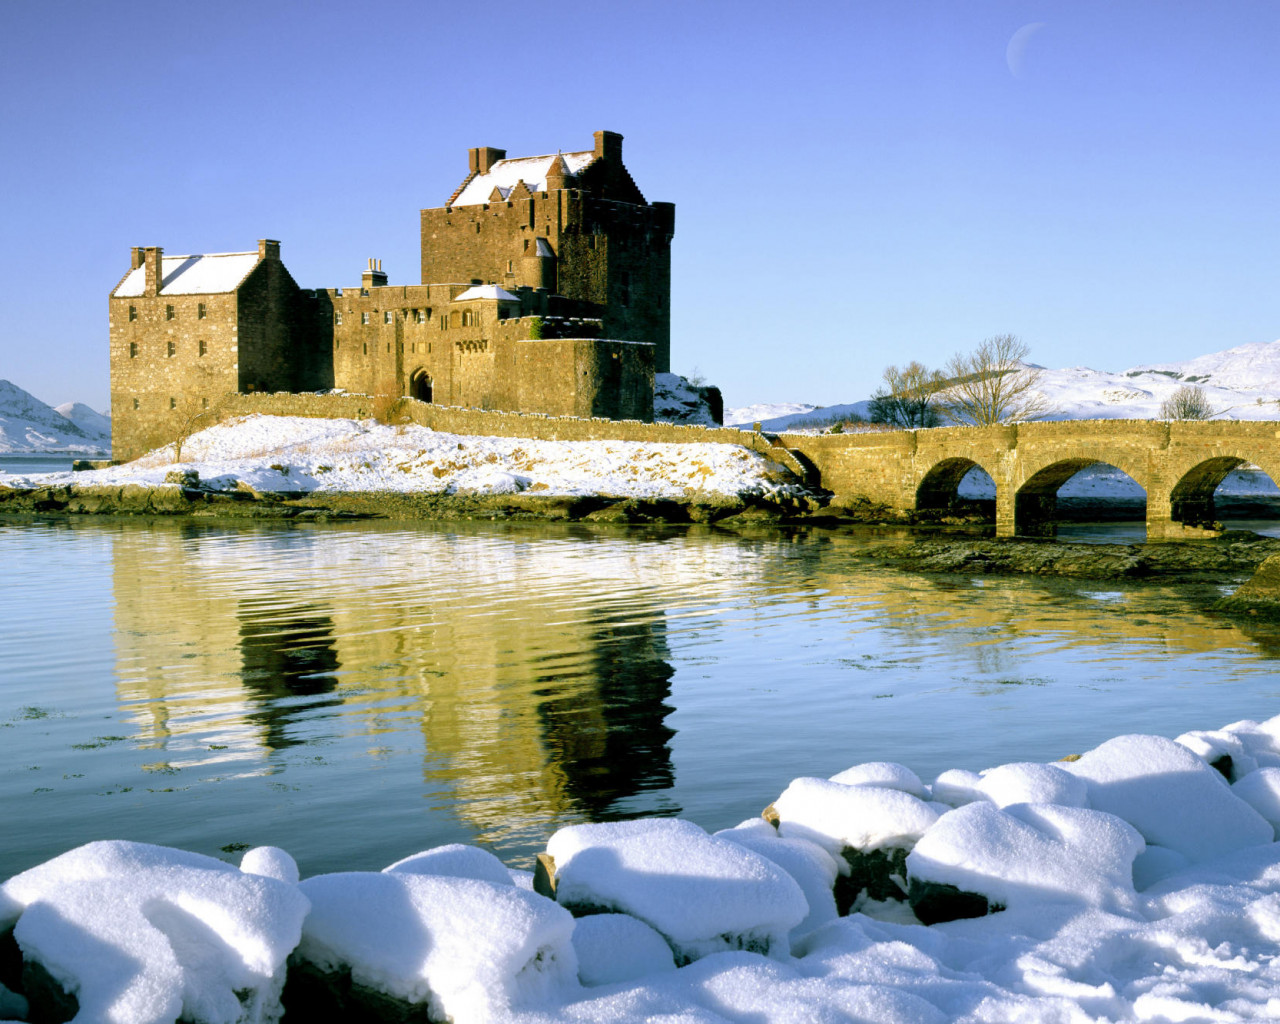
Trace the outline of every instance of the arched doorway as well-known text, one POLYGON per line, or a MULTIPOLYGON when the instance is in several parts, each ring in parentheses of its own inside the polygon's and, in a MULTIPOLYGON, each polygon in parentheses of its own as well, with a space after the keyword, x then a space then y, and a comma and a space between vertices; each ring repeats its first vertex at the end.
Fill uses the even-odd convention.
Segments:
POLYGON ((414 371, 410 379, 409 396, 415 399, 427 403, 432 403, 433 386, 431 377, 422 370, 414 371))

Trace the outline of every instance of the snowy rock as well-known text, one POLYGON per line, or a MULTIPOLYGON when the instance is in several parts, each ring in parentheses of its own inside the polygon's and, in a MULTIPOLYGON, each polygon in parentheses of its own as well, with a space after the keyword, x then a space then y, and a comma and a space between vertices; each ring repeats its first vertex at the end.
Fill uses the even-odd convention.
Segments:
POLYGON ((360 872, 321 875, 303 881, 298 887, 313 903, 295 959, 311 969, 290 973, 289 1005, 304 1021, 353 1017, 379 1000, 364 998, 371 992, 422 1009, 435 1019, 480 1020, 520 1004, 559 1000, 576 985, 577 963, 571 940, 574 923, 571 915, 548 900, 509 884, 417 874, 360 872), (334 995, 350 989, 353 1007, 333 1006, 334 995))
POLYGON ((1159 736, 1129 735, 1111 739, 1074 762, 1063 763, 1065 769, 1086 781, 1091 807, 1114 814, 1133 825, 1148 841, 1177 851, 1194 863, 1247 846, 1275 841, 1275 830, 1249 805, 1232 792, 1222 775, 1182 745, 1159 736))
POLYGON ((836 860, 824 849, 809 840, 781 838, 763 819, 756 819, 749 824, 715 833, 717 837, 736 843, 765 857, 787 872, 799 885, 809 906, 809 914, 790 932, 792 940, 838 916, 836 901, 833 889, 841 872, 836 860))
POLYGON ((890 762, 869 762, 854 766, 831 777, 830 781, 852 786, 869 785, 887 789, 896 789, 923 799, 926 795, 924 786, 916 773, 902 765, 890 762))
POLYGON ((1083 780, 1056 765, 1033 763, 1010 763, 981 772, 980 791, 999 808, 1020 803, 1038 803, 1077 807, 1088 807, 1087 787, 1083 780))
POLYGON ((1146 890, 1155 883, 1187 867, 1190 863, 1185 856, 1175 850, 1149 843, 1145 850, 1135 858, 1133 869, 1133 880, 1135 888, 1139 891, 1146 890))
POLYGON ((1199 756, 1228 780, 1233 782, 1259 767, 1257 761, 1248 753, 1240 737, 1225 730, 1187 732, 1177 737, 1175 741, 1199 756))
POLYGON ((142 844, 110 841, 87 844, 12 878, 3 885, 3 893, 23 909, 13 932, 26 960, 37 965, 67 993, 74 993, 83 1020, 127 1021, 133 1024, 171 1024, 180 1017, 216 1024, 274 1021, 278 1018, 286 957, 298 942, 309 903, 294 886, 240 871, 214 858, 142 844))
POLYGON ((606 985, 675 970, 676 966, 671 949, 660 934, 642 921, 625 914, 597 914, 576 920, 572 940, 578 960, 578 977, 583 985, 592 986, 606 985))
POLYGON ((503 885, 513 885, 511 873, 501 861, 491 853, 478 847, 461 844, 449 844, 404 858, 385 868, 384 872, 471 878, 503 885))
POLYGON ((800 778, 793 781, 773 805, 779 819, 778 831, 783 837, 809 839, 838 857, 847 846, 863 852, 885 848, 909 848, 938 818, 937 813, 920 799, 900 790, 868 785, 851 785, 815 778, 800 778))
POLYGON ((280 848, 271 846, 251 848, 242 857, 240 867, 242 872, 275 879, 290 885, 296 885, 300 877, 297 865, 292 856, 280 848))
POLYGON ((580 911, 617 911, 633 915, 658 930, 672 947, 678 962, 685 963, 724 949, 748 949, 774 956, 786 956, 789 949, 788 933, 808 915, 808 907, 798 883, 773 862, 736 843, 710 836, 693 823, 677 819, 643 819, 634 821, 570 826, 557 831, 546 847, 556 866, 556 898, 561 905, 580 911))
POLYGON ((949 769, 938 775, 931 787, 932 800, 954 807, 959 807, 977 800, 987 799, 987 795, 982 788, 982 776, 978 773, 962 769, 949 769))
POLYGON ((1240 721, 1225 726, 1219 731, 1229 734, 1239 740, 1246 752, 1259 767, 1280 767, 1280 715, 1262 723, 1250 720, 1240 721))
POLYGON ((723 401, 718 388, 702 384, 696 384, 683 376, 671 373, 656 373, 654 383, 654 422, 669 422, 693 425, 718 426, 724 414, 723 401))
POLYGON ((945 815, 920 840, 905 862, 911 881, 949 885, 965 892, 976 893, 1003 907, 1025 906, 1044 901, 1079 902, 1117 913, 1132 913, 1137 903, 1132 881, 1132 861, 1144 849, 1144 840, 1134 828, 1113 815, 1096 810, 1048 805, 1017 804, 1002 810, 987 802, 974 802, 945 815))
POLYGON ((1232 792, 1247 803, 1275 829, 1280 829, 1280 768, 1268 767, 1258 769, 1242 778, 1232 786, 1232 792))

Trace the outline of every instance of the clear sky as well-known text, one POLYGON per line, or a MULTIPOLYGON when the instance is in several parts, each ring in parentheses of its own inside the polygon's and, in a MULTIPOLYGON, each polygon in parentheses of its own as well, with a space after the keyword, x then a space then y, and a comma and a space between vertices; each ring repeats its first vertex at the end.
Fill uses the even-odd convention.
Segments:
POLYGON ((0 258, 10 294, 0 342, 0 374, 49 402, 108 403, 107 294, 127 269, 130 245, 162 245, 170 253, 252 250, 261 236, 281 239, 284 262, 303 287, 353 285, 368 257, 381 257, 392 283, 418 283, 418 209, 441 205, 465 175, 467 147, 495 145, 515 156, 589 148, 594 129, 622 132, 626 164, 648 199, 674 202, 672 368, 721 384, 728 406, 764 401, 848 402, 868 396, 886 364, 917 358, 933 366, 993 333, 1018 333, 1039 363, 1115 370, 1280 337, 1280 211, 1277 201, 1280 5, 1271 0, 871 0, 844 3, 569 0, 548 4, 241 2, 6 0, 0 6, 0 189, 6 201, 0 258))

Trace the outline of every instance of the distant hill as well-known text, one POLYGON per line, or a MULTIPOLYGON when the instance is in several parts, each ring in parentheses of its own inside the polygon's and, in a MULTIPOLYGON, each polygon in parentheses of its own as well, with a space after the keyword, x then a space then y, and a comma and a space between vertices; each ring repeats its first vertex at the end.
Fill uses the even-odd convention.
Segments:
POLYGON ((56 410, 7 380, 0 380, 0 454, 67 452, 91 454, 107 454, 110 450, 110 418, 79 403, 67 403, 56 410))
MULTIPOLYGON (((1085 367, 1044 369, 1040 389, 1055 409, 1048 419, 1118 418, 1159 419, 1161 404, 1181 386, 1191 384, 1201 387, 1219 418, 1251 420, 1280 419, 1280 340, 1267 343, 1253 343, 1179 362, 1144 364, 1119 372, 1100 371, 1085 367)), ((794 405, 756 406, 725 410, 725 424, 749 427, 758 420, 767 431, 821 427, 851 413, 867 416, 868 401, 863 401, 827 407, 794 405)))

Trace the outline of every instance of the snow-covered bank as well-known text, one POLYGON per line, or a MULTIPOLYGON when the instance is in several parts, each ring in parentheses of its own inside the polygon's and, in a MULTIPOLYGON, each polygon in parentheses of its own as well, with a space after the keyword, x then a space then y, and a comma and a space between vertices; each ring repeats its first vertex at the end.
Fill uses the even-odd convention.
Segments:
POLYGON ((185 440, 178 463, 172 445, 120 466, 76 473, 32 475, 0 474, 0 485, 23 487, 69 484, 84 486, 163 485, 173 472, 195 471, 201 487, 215 492, 247 488, 261 492, 362 492, 480 494, 606 495, 645 498, 679 498, 694 494, 770 496, 806 493, 783 468, 747 448, 734 445, 607 441, 547 441, 447 434, 414 425, 388 426, 371 421, 264 416, 251 416, 210 427, 185 440))
MULTIPOLYGON (((275 847, 249 850, 239 866, 180 851, 123 842, 92 843, 17 875, 0 886, 0 927, 42 971, 27 971, 25 997, 0 990, 0 1008, 20 1020, 55 992, 42 976, 78 998, 81 1020, 158 1024, 184 1019, 216 1023, 275 1021, 283 1008, 301 1019, 405 1003, 456 1022, 742 1022, 929 1022, 1251 1021, 1280 1019, 1280 722, 1279 717, 1177 737, 1121 736, 1069 761, 945 771, 928 785, 902 764, 861 763, 829 779, 795 779, 761 817, 711 836, 688 821, 666 819, 570 826, 554 834, 538 881, 474 847, 452 846, 426 851, 376 872, 326 874, 300 881, 292 857, 275 847)), ((20 984, 12 966, 0 980, 20 984)))

